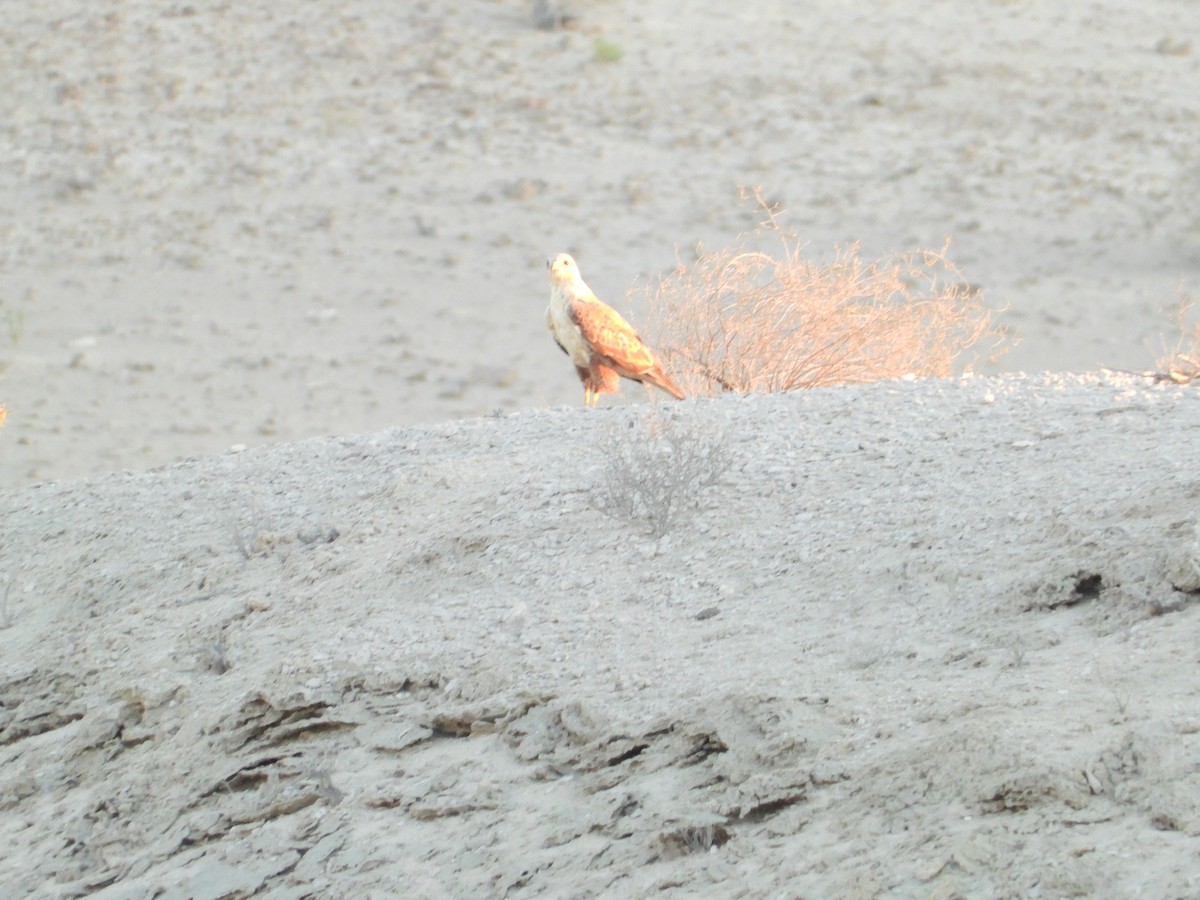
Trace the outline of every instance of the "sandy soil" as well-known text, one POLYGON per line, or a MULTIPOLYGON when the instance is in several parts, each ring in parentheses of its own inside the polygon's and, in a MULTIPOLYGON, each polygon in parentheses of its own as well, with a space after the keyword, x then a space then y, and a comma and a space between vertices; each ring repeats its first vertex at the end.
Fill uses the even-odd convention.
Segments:
POLYGON ((0 402, 10 409, 0 448, 0 882, 16 897, 197 898, 347 896, 1196 896, 1199 846, 1200 391, 1099 368, 1147 369, 1200 265, 1200 40, 1188 0, 1088 3, 814 3, 574 3, 568 28, 537 30, 527 2, 99 4, 46 0, 7 11, 0 37, 0 402), (724 246, 756 219, 738 191, 753 184, 782 205, 817 259, 854 240, 870 255, 944 243, 1021 343, 982 375, 764 397, 647 405, 639 388, 585 412, 574 375, 544 329, 546 255, 571 251, 600 295, 619 304, 698 245, 724 246))
POLYGON ((882 2, 852 12, 843 4, 695 2, 577 2, 572 30, 536 30, 528 2, 340 3, 122 4, 117 8, 48 0, 9 11, 1 37, 3 165, 0 169, 0 402, 10 407, 0 487, 150 466, 231 447, 579 402, 579 389, 544 330, 544 260, 559 249, 574 253, 593 287, 611 303, 692 253, 697 241, 723 247, 755 221, 738 190, 755 185, 784 206, 815 259, 828 258, 835 244, 860 241, 867 256, 952 242, 952 256, 1004 315, 1021 344, 997 367, 1024 370, 1149 369, 1181 287, 1194 293, 1200 258, 1200 38, 1188 0, 1140 3, 882 2), (619 61, 597 60, 597 38, 619 47, 619 61))
POLYGON ((1200 644, 1199 391, 1122 375, 892 384, 654 407, 537 412, 208 456, 176 467, 0 493, 7 585, 0 694, 0 881, 18 896, 182 897, 423 896, 1195 896, 1200 845, 1200 701, 1193 676, 1200 644), (610 487, 647 486, 650 476, 674 478, 678 515, 653 539, 648 517, 602 514, 610 487), (616 443, 632 463, 612 471, 596 448, 616 443), (692 488, 721 459, 715 485, 692 488))

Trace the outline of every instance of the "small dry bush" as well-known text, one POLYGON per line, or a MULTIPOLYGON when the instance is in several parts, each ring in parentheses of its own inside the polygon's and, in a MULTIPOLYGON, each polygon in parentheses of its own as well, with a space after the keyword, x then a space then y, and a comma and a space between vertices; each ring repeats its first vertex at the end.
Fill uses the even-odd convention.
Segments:
POLYGON ((1189 296, 1183 296, 1180 301, 1177 313, 1178 336, 1173 346, 1169 346, 1164 343, 1162 355, 1158 358, 1156 376, 1163 380, 1169 380, 1183 385, 1200 378, 1200 302, 1189 296))
POLYGON ((944 377, 952 374, 954 363, 969 350, 991 347, 991 357, 1001 352, 1002 335, 976 289, 967 283, 943 250, 912 252, 877 261, 863 260, 856 245, 837 251, 833 262, 821 265, 804 259, 795 236, 782 230, 770 210, 767 222, 752 238, 772 231, 781 245, 778 254, 745 249, 747 238, 733 247, 700 257, 692 266, 681 266, 647 294, 648 320, 659 323, 656 339, 666 368, 689 396, 723 393, 779 392, 837 384, 870 382, 907 376, 944 377))
POLYGON ((650 413, 610 432, 602 447, 605 465, 601 480, 592 496, 592 505, 602 513, 643 527, 649 536, 659 539, 669 532, 686 512, 697 507, 702 491, 717 483, 733 462, 729 438, 725 433, 710 429, 704 430, 677 420, 669 414, 650 413))

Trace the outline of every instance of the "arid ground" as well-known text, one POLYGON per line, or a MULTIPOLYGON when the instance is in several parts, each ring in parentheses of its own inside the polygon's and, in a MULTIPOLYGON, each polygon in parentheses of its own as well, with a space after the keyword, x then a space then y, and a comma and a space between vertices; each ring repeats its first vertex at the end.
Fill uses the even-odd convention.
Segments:
POLYGON ((0 36, 0 402, 9 410, 0 443, 0 881, 13 896, 115 898, 597 896, 941 897, 1196 896, 1200 881, 1200 392, 1147 377, 1200 273, 1200 33, 1187 0, 838 4, 576 1, 539 29, 531 1, 77 4, 50 0, 8 10, 0 36), (546 256, 571 251, 599 295, 636 317, 638 291, 701 249, 727 246, 757 221, 744 189, 759 188, 819 261, 857 241, 865 257, 943 245, 1018 343, 955 378, 649 404, 637 385, 587 411, 573 372, 544 329, 546 256))

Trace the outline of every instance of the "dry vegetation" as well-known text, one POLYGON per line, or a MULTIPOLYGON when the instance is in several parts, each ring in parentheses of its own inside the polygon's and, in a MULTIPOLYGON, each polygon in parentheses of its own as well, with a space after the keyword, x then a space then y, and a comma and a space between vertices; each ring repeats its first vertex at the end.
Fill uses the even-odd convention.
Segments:
POLYGON ((684 423, 665 413, 650 411, 626 427, 617 427, 607 435, 601 456, 605 461, 602 479, 592 497, 593 506, 604 514, 642 526, 648 535, 658 540, 669 532, 683 515, 696 508, 705 489, 716 485, 732 463, 731 442, 723 432, 696 427, 696 423, 684 423))
POLYGON ((681 266, 648 294, 649 320, 662 324, 655 338, 666 367, 688 395, 787 391, 836 384, 871 382, 905 376, 944 377, 967 351, 1001 353, 1002 335, 976 289, 967 282, 946 255, 947 249, 911 252, 876 261, 863 260, 857 246, 838 250, 832 263, 821 265, 804 259, 795 236, 781 228, 775 214, 768 210, 766 223, 751 239, 774 235, 780 247, 778 254, 746 249, 749 240, 699 258, 692 266, 681 266))
POLYGON ((1181 384, 1186 384, 1200 378, 1200 304, 1193 298, 1185 296, 1180 301, 1177 314, 1178 336, 1173 346, 1164 345, 1163 352, 1157 362, 1157 377, 1181 384))

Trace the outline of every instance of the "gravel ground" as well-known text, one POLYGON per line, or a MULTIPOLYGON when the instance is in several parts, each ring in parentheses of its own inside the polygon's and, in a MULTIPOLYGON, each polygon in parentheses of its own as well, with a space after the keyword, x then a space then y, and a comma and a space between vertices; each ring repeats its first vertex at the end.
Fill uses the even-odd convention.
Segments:
POLYGON ((1200 703, 1193 675, 1200 638, 1200 481, 1196 466, 1200 397, 1194 388, 1098 373, 889 383, 800 394, 595 410, 559 409, 280 445, 193 459, 169 468, 0 492, 5 594, 0 706, 1 880, 15 896, 183 897, 428 896, 1194 896, 1200 839, 1200 703))

